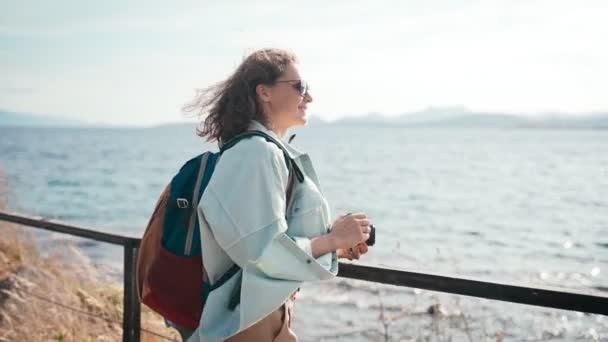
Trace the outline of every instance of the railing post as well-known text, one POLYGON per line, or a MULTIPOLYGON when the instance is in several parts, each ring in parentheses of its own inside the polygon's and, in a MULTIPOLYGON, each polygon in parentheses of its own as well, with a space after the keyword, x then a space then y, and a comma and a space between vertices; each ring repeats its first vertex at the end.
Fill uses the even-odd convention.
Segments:
POLYGON ((135 273, 136 263, 137 248, 132 240, 130 240, 124 244, 124 254, 123 297, 123 342, 140 342, 140 322, 141 310, 139 299, 137 293, 135 273))

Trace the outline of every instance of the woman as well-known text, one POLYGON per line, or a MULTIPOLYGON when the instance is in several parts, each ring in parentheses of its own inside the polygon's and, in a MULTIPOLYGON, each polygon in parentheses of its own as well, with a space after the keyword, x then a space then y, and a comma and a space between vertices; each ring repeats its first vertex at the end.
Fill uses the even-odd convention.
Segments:
POLYGON ((211 283, 215 283, 236 264, 241 270, 209 294, 198 329, 187 341, 298 341, 290 327, 294 296, 303 282, 331 279, 337 274, 338 257, 357 259, 368 251, 365 242, 369 237, 370 223, 365 213, 341 215, 332 224, 328 204, 321 189, 312 164, 307 155, 297 150, 283 140, 289 128, 305 124, 307 106, 313 99, 303 78, 295 55, 287 51, 276 49, 266 49, 251 53, 227 80, 202 92, 193 104, 185 109, 205 116, 199 135, 210 141, 217 140, 220 146, 235 136, 248 130, 261 131, 278 140, 282 148, 261 137, 253 137, 242 140, 222 154, 209 184, 202 197, 198 208, 204 265, 211 283), (290 205, 286 203, 290 172, 283 150, 297 165, 304 177, 293 182, 290 205), (233 309, 227 304, 240 287, 240 304, 233 309))

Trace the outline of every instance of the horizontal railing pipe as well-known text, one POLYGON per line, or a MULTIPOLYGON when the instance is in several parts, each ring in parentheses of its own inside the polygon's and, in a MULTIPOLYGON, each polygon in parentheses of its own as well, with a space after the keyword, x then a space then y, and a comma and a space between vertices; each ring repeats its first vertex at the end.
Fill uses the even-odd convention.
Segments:
POLYGON ((56 222, 43 218, 38 218, 19 215, 17 214, 0 211, 0 221, 5 221, 50 231, 62 233, 112 244, 124 246, 128 243, 133 243, 135 248, 139 246, 140 238, 130 237, 102 232, 87 228, 72 225, 68 225, 60 222, 56 222))
POLYGON ((524 285, 514 284, 498 283, 473 279, 428 273, 422 273, 404 270, 340 263, 338 276, 348 278, 387 284, 469 296, 502 301, 590 313, 608 315, 608 296, 567 289, 561 289, 537 286, 532 287, 524 285))

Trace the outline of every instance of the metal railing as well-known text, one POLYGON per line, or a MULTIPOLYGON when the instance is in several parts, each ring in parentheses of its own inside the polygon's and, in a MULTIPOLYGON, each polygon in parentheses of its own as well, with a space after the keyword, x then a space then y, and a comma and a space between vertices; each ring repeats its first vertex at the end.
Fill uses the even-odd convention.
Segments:
MULTIPOLYGON (((604 315, 608 315, 608 296, 580 291, 491 282, 445 275, 415 272, 405 270, 341 263, 338 276, 346 278, 363 280, 373 282, 476 297, 495 300, 604 315)), ((123 284, 124 288, 123 305, 123 341, 139 341, 141 328, 140 323, 141 309, 137 294, 135 275, 136 257, 140 239, 136 238, 101 232, 86 228, 55 222, 49 220, 24 216, 0 211, 0 220, 66 234, 122 246, 124 250, 124 263, 123 284)))
POLYGON ((101 232, 81 227, 50 221, 45 219, 29 217, 0 211, 0 221, 5 221, 27 226, 71 235, 122 246, 124 256, 123 265, 124 269, 123 276, 123 339, 124 342, 140 341, 140 323, 141 309, 137 293, 135 273, 137 251, 140 242, 139 238, 129 237, 101 232))

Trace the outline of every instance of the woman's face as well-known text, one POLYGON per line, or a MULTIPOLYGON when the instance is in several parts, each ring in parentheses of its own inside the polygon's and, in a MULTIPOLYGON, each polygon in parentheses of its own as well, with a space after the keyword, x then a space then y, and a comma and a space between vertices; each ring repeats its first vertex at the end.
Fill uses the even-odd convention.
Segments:
POLYGON ((269 90, 269 97, 267 102, 268 108, 267 114, 273 125, 281 130, 285 130, 291 127, 296 126, 305 125, 307 120, 306 112, 308 103, 314 101, 307 89, 306 81, 301 77, 299 65, 295 64, 290 64, 284 73, 269 90))

